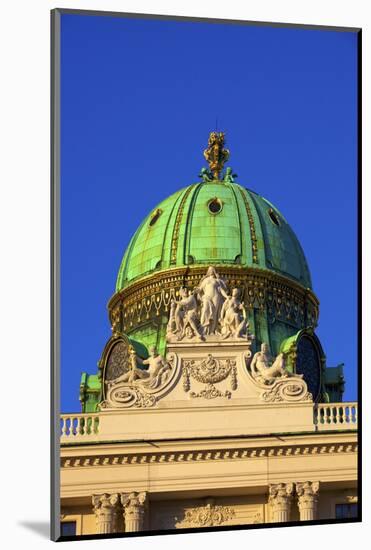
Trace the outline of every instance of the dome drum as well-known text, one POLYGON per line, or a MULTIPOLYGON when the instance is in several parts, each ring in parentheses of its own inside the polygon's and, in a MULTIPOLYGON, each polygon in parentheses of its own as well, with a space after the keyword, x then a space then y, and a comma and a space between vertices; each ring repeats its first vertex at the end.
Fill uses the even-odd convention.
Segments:
MULTIPOLYGON (((276 275, 267 270, 246 268, 234 266, 218 265, 217 269, 229 288, 237 287, 245 304, 251 325, 254 329, 257 336, 257 343, 268 340, 273 351, 277 353, 281 341, 307 326, 316 326, 318 317, 318 301, 313 293, 290 280, 276 275)), ((134 283, 113 296, 108 306, 112 328, 124 332, 132 337, 143 341, 146 346, 155 345, 163 352, 166 346, 165 335, 171 299, 178 299, 180 287, 192 289, 196 287, 206 271, 204 266, 188 266, 157 273, 134 283)))

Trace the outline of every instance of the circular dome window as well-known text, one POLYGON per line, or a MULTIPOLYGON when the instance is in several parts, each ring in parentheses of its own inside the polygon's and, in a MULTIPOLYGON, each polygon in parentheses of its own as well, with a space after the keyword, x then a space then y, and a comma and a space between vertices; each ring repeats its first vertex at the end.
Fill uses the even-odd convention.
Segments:
POLYGON ((223 204, 221 200, 217 198, 214 198, 208 202, 208 209, 210 213, 215 215, 219 213, 222 210, 223 204))
POLYGON ((152 216, 149 223, 150 226, 153 226, 156 222, 160 216, 162 212, 162 210, 161 209, 157 209, 152 216))
POLYGON ((273 209, 269 209, 268 213, 271 220, 276 226, 280 226, 280 221, 278 217, 278 216, 273 209))

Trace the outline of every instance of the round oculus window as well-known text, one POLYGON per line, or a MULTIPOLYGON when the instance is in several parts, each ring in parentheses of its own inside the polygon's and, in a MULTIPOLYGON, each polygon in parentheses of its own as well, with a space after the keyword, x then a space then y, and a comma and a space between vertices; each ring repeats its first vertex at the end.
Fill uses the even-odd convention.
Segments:
POLYGON ((222 201, 221 200, 217 198, 213 198, 207 204, 209 212, 214 215, 218 214, 222 209, 223 205, 222 201))
POLYGON ((269 216, 272 222, 273 223, 277 226, 280 226, 280 222, 279 218, 277 214, 273 209, 269 209, 268 214, 269 212, 269 216))
POLYGON ((150 220, 149 225, 152 226, 156 223, 162 212, 162 210, 161 209, 157 209, 153 214, 150 220))

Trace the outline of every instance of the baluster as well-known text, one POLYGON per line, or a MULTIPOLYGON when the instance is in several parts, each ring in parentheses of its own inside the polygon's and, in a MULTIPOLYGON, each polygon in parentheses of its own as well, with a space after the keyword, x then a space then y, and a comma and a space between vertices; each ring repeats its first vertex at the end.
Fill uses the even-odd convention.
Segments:
POLYGON ((61 435, 64 436, 66 435, 66 419, 65 417, 61 417, 60 421, 61 425, 61 435))

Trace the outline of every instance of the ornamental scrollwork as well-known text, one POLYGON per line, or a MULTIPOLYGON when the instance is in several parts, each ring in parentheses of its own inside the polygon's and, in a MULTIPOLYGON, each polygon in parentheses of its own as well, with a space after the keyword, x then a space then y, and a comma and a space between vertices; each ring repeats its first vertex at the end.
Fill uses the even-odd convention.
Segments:
POLYGON ((189 509, 185 511, 184 518, 176 523, 176 528, 195 527, 193 528, 216 526, 222 525, 231 520, 235 515, 235 510, 227 506, 215 505, 212 500, 206 504, 207 505, 189 509))
POLYGON ((271 356, 268 344, 262 342, 261 350, 256 353, 251 360, 251 356, 247 357, 247 353, 245 356, 247 371, 251 381, 259 388, 263 390, 260 394, 260 399, 267 403, 284 402, 313 401, 313 396, 308 390, 307 384, 303 379, 303 375, 294 374, 288 371, 286 367, 285 355, 281 353, 275 358, 271 356))
MULTIPOLYGON (((170 353, 166 359, 158 353, 155 347, 151 347, 149 357, 145 359, 140 358, 132 345, 122 341, 119 348, 114 346, 112 353, 121 354, 121 357, 115 359, 116 363, 120 365, 120 369, 108 370, 109 377, 106 376, 107 368, 104 370, 105 374, 104 379, 104 399, 100 405, 100 409, 125 408, 136 407, 140 408, 153 407, 164 394, 164 391, 170 382, 174 378, 175 370, 175 355, 170 353), (113 377, 113 372, 118 375, 113 377)), ((107 365, 110 365, 111 356, 108 356, 107 365)))

